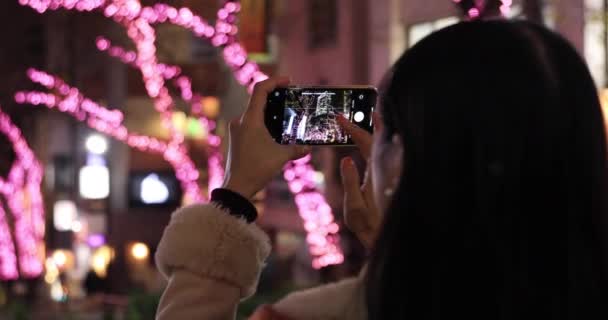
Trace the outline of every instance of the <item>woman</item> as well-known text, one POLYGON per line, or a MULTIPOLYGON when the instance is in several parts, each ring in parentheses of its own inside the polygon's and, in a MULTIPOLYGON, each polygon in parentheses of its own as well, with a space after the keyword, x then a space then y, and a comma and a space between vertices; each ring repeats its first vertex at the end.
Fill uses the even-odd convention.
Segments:
MULTIPOLYGON (((582 59, 566 41, 546 29, 524 22, 482 21, 462 23, 436 32, 408 50, 392 69, 381 97, 381 118, 376 124, 370 162, 373 196, 355 191, 358 180, 348 159, 342 165, 352 211, 347 212, 362 239, 373 244, 368 269, 361 280, 353 280, 333 287, 319 289, 314 293, 292 296, 274 306, 274 310, 294 319, 330 318, 339 319, 472 319, 606 319, 608 303, 606 257, 607 178, 606 140, 600 105, 594 84, 582 59), (376 240, 373 232, 374 202, 385 216, 376 240)), ((231 319, 239 299, 251 294, 268 248, 258 229, 207 205, 178 210, 164 235, 157 259, 170 281, 157 316, 162 319, 231 319), (206 234, 195 234, 202 228, 206 234)), ((275 145, 264 127, 262 118, 266 93, 284 80, 271 80, 259 85, 241 122, 231 129, 231 145, 225 187, 247 198, 262 188, 281 168, 285 161, 303 155, 307 149, 275 145)), ((248 211, 221 198, 217 201, 227 211, 248 211)), ((267 308, 259 312, 258 318, 278 317, 267 308)), ((359 135, 359 146, 367 148, 364 135, 359 135)))

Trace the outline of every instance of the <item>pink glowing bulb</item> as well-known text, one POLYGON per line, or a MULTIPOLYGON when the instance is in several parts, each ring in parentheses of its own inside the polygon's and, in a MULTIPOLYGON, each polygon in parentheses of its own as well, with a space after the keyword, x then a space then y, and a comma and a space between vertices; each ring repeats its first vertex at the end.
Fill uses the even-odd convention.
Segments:
MULTIPOLYGON (((16 159, 8 175, 8 181, 0 178, 1 191, 8 200, 8 207, 12 215, 15 228, 15 239, 17 252, 10 236, 10 230, 5 221, 6 212, 0 207, 0 279, 14 279, 18 278, 16 251, 19 255, 18 264, 22 275, 29 278, 38 276, 42 272, 41 262, 38 258, 38 248, 42 244, 44 235, 44 212, 41 199, 40 188, 42 177, 42 169, 17 127, 12 124, 8 116, 0 111, 0 132, 6 135, 8 139, 12 144, 16 155, 16 159), (25 198, 30 198, 29 206, 24 205, 25 198)), ((16 97, 27 99, 27 95, 16 93, 16 97)), ((33 70, 28 70, 29 74, 34 75, 33 70)))
POLYGON ((500 11, 503 16, 505 16, 509 15, 509 14, 511 10, 512 9, 508 6, 503 5, 501 6, 500 7, 500 11))
POLYGON ((191 22, 193 18, 193 14, 191 10, 187 8, 181 8, 179 11, 179 15, 183 22, 187 24, 191 22))
POLYGON ((228 13, 235 13, 237 10, 237 5, 233 2, 228 2, 227 4, 226 2, 225 8, 228 13))
POLYGON ((475 8, 470 8, 468 12, 469 17, 473 19, 479 17, 480 13, 479 9, 475 8))
POLYGON ((284 178, 289 182, 294 180, 296 176, 296 174, 293 169, 288 169, 284 171, 284 178))
POLYGON ((24 103, 26 98, 24 93, 23 92, 19 92, 15 94, 15 100, 16 102, 21 104, 24 103))
POLYGON ((503 16, 507 16, 509 15, 511 11, 511 7, 513 3, 512 0, 501 0, 502 5, 500 7, 500 11, 503 16))

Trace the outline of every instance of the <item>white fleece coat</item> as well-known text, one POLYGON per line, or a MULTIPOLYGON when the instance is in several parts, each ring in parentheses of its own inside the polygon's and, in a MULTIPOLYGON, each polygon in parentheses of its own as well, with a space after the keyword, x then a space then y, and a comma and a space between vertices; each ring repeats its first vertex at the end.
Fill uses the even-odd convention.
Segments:
MULTIPOLYGON (((248 224, 243 220, 235 218, 213 205, 195 205, 180 209, 172 215, 171 221, 165 230, 156 254, 156 261, 160 271, 168 280, 168 285, 163 294, 156 316, 156 320, 234 319, 239 302, 254 294, 264 262, 270 252, 270 244, 267 235, 254 224, 248 224)), ((294 320, 307 319, 365 319, 360 278, 354 278, 337 283, 291 294, 274 305, 275 310, 294 320)))

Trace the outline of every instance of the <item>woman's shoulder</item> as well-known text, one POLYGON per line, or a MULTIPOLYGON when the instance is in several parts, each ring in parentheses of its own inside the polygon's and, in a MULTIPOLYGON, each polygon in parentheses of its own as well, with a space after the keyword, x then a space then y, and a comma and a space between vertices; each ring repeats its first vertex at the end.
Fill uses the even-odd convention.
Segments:
POLYGON ((334 283, 292 293, 275 304, 273 308, 280 313, 294 320, 305 319, 338 319, 361 320, 366 319, 366 310, 364 306, 364 295, 361 276, 356 278, 351 278, 334 283))

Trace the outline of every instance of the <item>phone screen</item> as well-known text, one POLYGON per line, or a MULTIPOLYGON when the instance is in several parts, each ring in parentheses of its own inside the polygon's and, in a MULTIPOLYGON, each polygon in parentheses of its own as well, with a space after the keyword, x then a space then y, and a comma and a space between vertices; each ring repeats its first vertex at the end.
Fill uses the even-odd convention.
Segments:
POLYGON ((375 89, 370 87, 352 88, 313 87, 307 88, 295 87, 279 88, 269 94, 266 112, 266 123, 273 138, 281 144, 332 145, 345 145, 352 144, 351 138, 342 129, 338 123, 337 117, 344 117, 368 131, 372 132, 372 113, 375 107, 377 94, 375 89))

